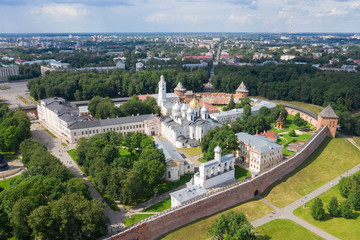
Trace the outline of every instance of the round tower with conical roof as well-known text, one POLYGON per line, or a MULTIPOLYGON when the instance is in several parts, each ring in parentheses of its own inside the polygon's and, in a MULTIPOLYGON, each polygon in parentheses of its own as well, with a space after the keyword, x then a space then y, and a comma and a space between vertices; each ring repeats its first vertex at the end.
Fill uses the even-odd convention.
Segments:
POLYGON ((338 117, 330 105, 327 106, 327 107, 318 114, 317 125, 317 130, 324 126, 327 126, 329 130, 329 136, 335 138, 336 131, 337 127, 338 117))
POLYGON ((175 95, 176 93, 180 98, 183 97, 184 97, 186 91, 186 87, 185 89, 180 81, 175 88, 174 91, 175 95))

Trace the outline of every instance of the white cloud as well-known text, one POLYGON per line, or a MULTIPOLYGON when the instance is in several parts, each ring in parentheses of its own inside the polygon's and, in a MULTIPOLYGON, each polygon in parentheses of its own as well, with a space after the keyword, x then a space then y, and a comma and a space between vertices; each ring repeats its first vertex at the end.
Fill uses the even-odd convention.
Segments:
POLYGON ((209 20, 212 18, 210 16, 206 16, 186 15, 170 14, 166 13, 156 13, 145 17, 145 19, 147 22, 158 23, 167 23, 165 24, 172 23, 198 23, 204 21, 209 20))
POLYGON ((40 7, 36 7, 31 10, 31 15, 37 16, 44 19, 48 19, 49 18, 56 21, 57 22, 64 22, 73 21, 90 14, 90 11, 85 8, 84 6, 76 4, 77 5, 61 4, 53 4, 51 5, 47 5, 40 7))
POLYGON ((244 25, 246 24, 250 25, 253 24, 254 15, 250 14, 242 16, 233 15, 233 14, 228 17, 228 21, 232 22, 230 23, 235 23, 240 25, 244 25))
POLYGON ((336 16, 342 16, 348 14, 348 11, 344 9, 340 9, 335 7, 327 11, 323 11, 319 13, 318 12, 315 16, 319 18, 325 17, 336 16))

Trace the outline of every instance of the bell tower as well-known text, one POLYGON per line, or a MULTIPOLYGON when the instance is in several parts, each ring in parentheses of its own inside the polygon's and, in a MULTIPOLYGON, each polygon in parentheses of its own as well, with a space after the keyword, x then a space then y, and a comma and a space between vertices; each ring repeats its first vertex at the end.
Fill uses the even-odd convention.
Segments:
POLYGON ((160 80, 158 86, 158 104, 159 106, 163 106, 166 105, 167 101, 166 96, 166 83, 164 79, 164 77, 165 76, 161 75, 160 80))

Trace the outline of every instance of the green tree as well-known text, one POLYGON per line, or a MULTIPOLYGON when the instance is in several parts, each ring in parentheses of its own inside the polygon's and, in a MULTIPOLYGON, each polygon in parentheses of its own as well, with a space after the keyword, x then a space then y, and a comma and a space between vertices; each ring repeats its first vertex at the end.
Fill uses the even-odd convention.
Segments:
POLYGON ((351 218, 353 215, 352 209, 352 205, 350 201, 346 199, 346 200, 343 201, 340 205, 340 212, 341 216, 347 219, 351 218))
POLYGON ((296 113, 294 117, 293 122, 294 124, 300 127, 304 126, 308 123, 306 121, 301 118, 299 113, 296 113))
POLYGON ((227 111, 231 110, 235 108, 235 103, 233 97, 233 96, 232 94, 229 102, 223 109, 223 111, 227 111))
POLYGON ((339 187, 340 193, 344 198, 348 198, 351 192, 353 192, 357 191, 360 187, 358 181, 356 181, 356 179, 352 177, 344 177, 340 179, 339 183, 339 187))
POLYGON ((249 117, 250 115, 251 117, 251 106, 249 105, 245 105, 243 109, 243 113, 242 118, 245 119, 249 117))
POLYGON ((227 239, 242 240, 251 239, 255 239, 255 235, 251 232, 252 226, 246 218, 246 216, 241 212, 237 213, 233 211, 221 215, 219 218, 215 219, 215 221, 208 229, 208 233, 215 239, 223 240, 227 239))
POLYGON ((28 198, 24 198, 17 201, 14 205, 11 214, 11 221, 13 225, 15 235, 17 239, 31 239, 31 230, 28 225, 28 221, 27 218, 33 210, 34 209, 34 205, 28 198))
POLYGON ((314 199, 314 201, 310 207, 310 212, 312 217, 316 220, 320 220, 325 216, 325 212, 323 206, 322 200, 318 197, 314 199))
POLYGON ((360 189, 356 189, 356 190, 351 192, 349 195, 348 201, 349 200, 351 202, 352 206, 353 209, 358 211, 359 209, 360 211, 360 189))
POLYGON ((332 197, 332 198, 328 204, 328 206, 327 207, 329 212, 331 216, 336 217, 340 216, 339 206, 338 201, 336 197, 332 197))

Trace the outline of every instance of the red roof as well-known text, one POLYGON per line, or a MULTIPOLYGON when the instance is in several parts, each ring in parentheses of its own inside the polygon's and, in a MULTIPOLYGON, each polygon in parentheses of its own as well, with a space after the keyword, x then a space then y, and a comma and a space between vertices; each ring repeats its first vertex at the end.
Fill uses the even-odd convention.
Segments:
POLYGON ((146 100, 146 98, 150 97, 154 97, 150 94, 146 94, 144 95, 138 95, 139 100, 143 100, 141 101, 146 100))
POLYGON ((260 133, 261 136, 265 136, 267 138, 271 139, 276 140, 277 136, 277 134, 273 131, 267 131, 269 132, 260 133))
POLYGON ((186 59, 190 59, 190 58, 194 59, 205 60, 211 60, 212 58, 212 56, 185 56, 181 59, 183 60, 186 59))
POLYGON ((26 62, 26 60, 18 59, 16 59, 15 62, 22 63, 26 62))
POLYGON ((212 113, 219 112, 219 111, 216 107, 211 104, 202 102, 199 103, 202 108, 204 105, 205 105, 209 112, 210 113, 212 113))

